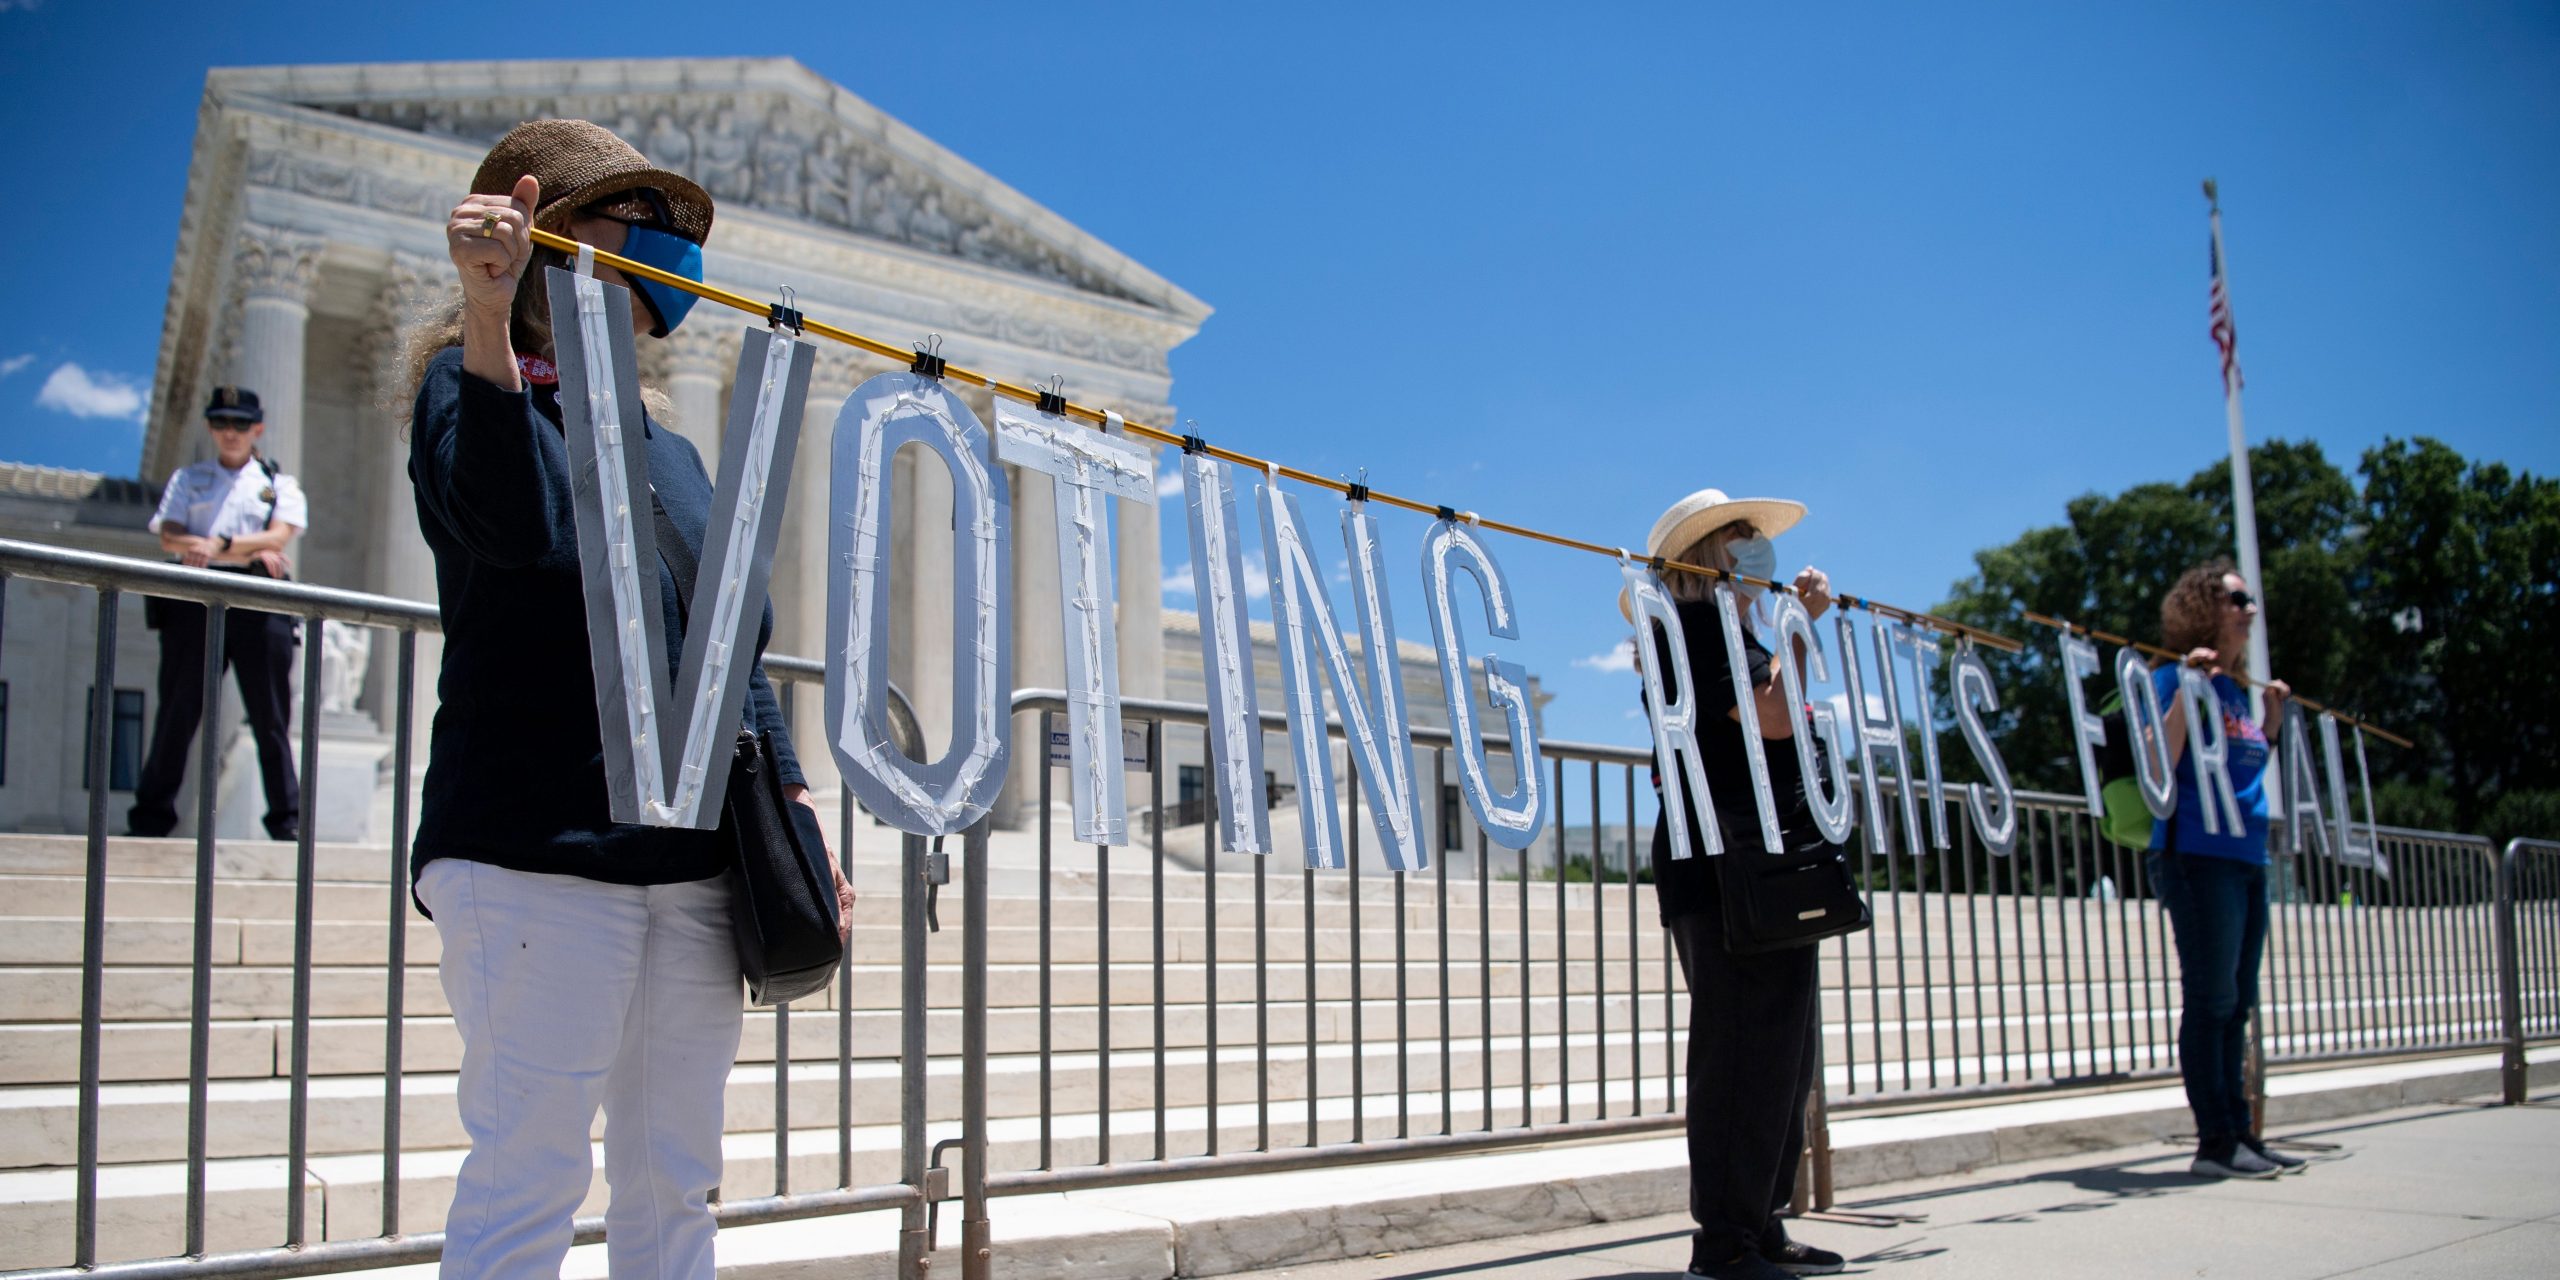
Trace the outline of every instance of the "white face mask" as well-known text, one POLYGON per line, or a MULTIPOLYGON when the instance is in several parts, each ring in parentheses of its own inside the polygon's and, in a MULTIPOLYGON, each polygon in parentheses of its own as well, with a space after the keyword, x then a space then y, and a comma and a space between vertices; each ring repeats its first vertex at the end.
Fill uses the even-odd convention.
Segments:
MULTIPOLYGON (((1773 544, 1767 537, 1755 533, 1728 546, 1735 572, 1755 578, 1775 581, 1776 563, 1773 544)), ((1735 588, 1747 596, 1765 590, 1755 585, 1736 582, 1735 588)))

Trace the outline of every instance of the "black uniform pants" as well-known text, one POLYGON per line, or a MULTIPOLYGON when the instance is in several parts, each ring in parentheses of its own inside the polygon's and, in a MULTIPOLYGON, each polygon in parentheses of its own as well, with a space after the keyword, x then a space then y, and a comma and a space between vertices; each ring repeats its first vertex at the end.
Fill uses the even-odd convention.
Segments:
POLYGON ((1687 1139, 1691 1178, 1691 1214, 1700 1227, 1692 1252, 1697 1263, 1722 1263, 1748 1247, 1768 1254, 1787 1240, 1779 1216, 1790 1202, 1805 1137, 1805 1110, 1814 1081, 1818 1002, 1817 948, 1809 946, 1739 956, 1724 949, 1721 915, 1713 909, 1673 917, 1668 924, 1690 995, 1687 1059, 1687 1139))
MULTIPOLYGON (((223 663, 235 675, 257 750, 267 803, 264 825, 272 837, 289 840, 299 831, 300 791, 287 736, 297 635, 294 621, 288 616, 231 608, 225 612, 223 663)), ((209 691, 203 677, 206 612, 203 605, 164 600, 157 688, 159 701, 150 744, 127 825, 134 835, 166 836, 178 823, 173 800, 184 780, 189 759, 197 753, 196 733, 209 691)))

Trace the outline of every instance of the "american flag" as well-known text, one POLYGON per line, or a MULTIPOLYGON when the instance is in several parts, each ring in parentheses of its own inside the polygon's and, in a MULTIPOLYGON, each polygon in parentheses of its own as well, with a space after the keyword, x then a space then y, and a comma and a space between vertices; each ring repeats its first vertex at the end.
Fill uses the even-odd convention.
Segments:
POLYGON ((2219 238, 2217 234, 2210 240, 2211 278, 2209 298, 2209 334, 2220 352, 2222 375, 2227 395, 2244 385, 2236 354, 2236 330, 2229 301, 2219 247, 2219 238))

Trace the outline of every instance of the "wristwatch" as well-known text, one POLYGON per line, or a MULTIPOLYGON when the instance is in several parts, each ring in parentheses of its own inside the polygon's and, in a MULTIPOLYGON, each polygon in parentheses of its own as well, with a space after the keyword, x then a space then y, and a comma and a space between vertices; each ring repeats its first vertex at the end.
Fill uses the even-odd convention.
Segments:
POLYGON ((229 535, 223 535, 220 539, 220 548, 223 553, 227 554, 231 552, 233 544, 233 538, 229 535))

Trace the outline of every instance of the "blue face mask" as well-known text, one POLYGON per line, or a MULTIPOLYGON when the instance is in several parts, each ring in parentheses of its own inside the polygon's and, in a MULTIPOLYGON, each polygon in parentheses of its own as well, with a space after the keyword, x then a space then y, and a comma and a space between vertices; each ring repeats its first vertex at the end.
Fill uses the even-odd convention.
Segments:
MULTIPOLYGON (((1764 536, 1755 533, 1744 539, 1730 544, 1729 551, 1733 558, 1735 571, 1752 577, 1775 581, 1776 563, 1773 544, 1764 536)), ((1747 595, 1764 590, 1749 584, 1736 583, 1737 590, 1747 595)))
MULTIPOLYGON (((698 283, 703 280, 702 246, 681 236, 648 227, 631 224, 619 255, 698 283)), ((653 335, 664 338, 680 325, 697 298, 692 294, 655 281, 634 278, 630 281, 659 323, 653 335)))

